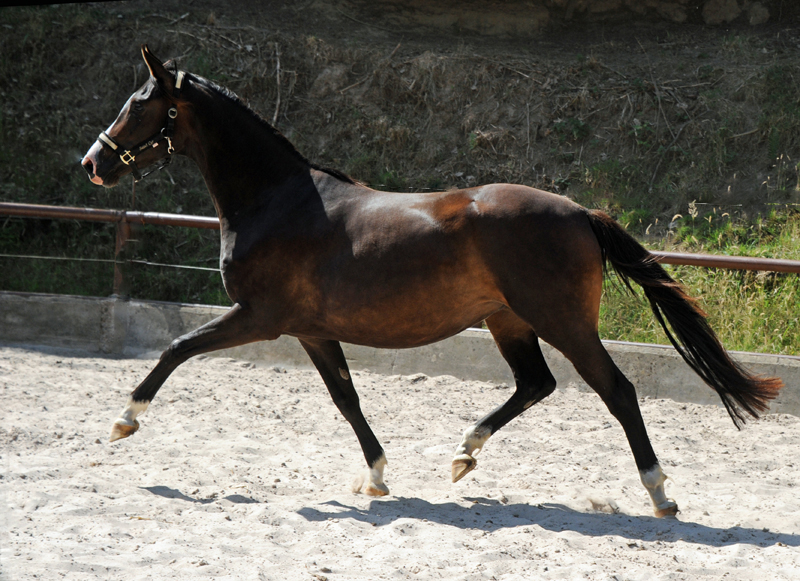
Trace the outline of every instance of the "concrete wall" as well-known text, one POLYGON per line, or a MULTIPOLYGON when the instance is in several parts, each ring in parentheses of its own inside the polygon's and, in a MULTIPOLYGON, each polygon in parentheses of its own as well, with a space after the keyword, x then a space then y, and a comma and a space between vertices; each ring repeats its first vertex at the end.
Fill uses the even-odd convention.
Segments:
MULTIPOLYGON (((58 347, 126 357, 157 356, 177 337, 223 314, 228 309, 219 307, 39 294, 0 292, 0 342, 7 344, 58 347)), ((460 378, 511 384, 513 380, 488 331, 468 330, 442 342, 415 349, 381 350, 351 345, 342 345, 351 368, 386 374, 403 374, 450 375, 460 378)), ((614 342, 605 342, 605 346, 619 367, 634 384, 640 397, 667 398, 677 401, 720 405, 719 397, 698 378, 671 347, 614 342)), ((734 358, 758 374, 781 376, 787 386, 771 407, 772 412, 800 415, 800 357, 735 353, 734 358)), ((253 361, 260 364, 296 367, 312 367, 308 358, 295 338, 282 337, 275 341, 258 343, 213 353, 217 355, 253 361)), ((543 343, 543 352, 560 386, 573 382, 580 389, 588 390, 571 365, 555 350, 543 343)))

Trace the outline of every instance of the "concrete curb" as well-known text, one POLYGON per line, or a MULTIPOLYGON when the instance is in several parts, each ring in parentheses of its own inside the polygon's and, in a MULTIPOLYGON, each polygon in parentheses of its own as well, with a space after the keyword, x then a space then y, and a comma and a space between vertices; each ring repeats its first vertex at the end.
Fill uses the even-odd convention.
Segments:
MULTIPOLYGON (((223 314, 228 308, 157 302, 11 292, 0 292, 0 341, 6 344, 66 348, 126 357, 157 356, 176 338, 223 314)), ((510 370, 500 355, 490 334, 481 330, 468 330, 439 343, 414 349, 382 350, 352 345, 342 345, 351 368, 386 374, 452 375, 461 379, 513 384, 510 370)), ((640 397, 667 398, 682 402, 721 405, 718 396, 699 379, 672 347, 614 342, 603 342, 618 366, 634 384, 640 397)), ((735 359, 757 374, 781 376, 787 386, 771 407, 771 412, 800 415, 800 357, 744 353, 733 353, 735 359)), ((312 363, 293 337, 282 337, 275 341, 257 343, 212 353, 217 356, 225 356, 270 365, 310 368, 312 363)), ((549 345, 542 344, 545 357, 560 386, 573 382, 580 390, 588 390, 569 362, 549 345)))

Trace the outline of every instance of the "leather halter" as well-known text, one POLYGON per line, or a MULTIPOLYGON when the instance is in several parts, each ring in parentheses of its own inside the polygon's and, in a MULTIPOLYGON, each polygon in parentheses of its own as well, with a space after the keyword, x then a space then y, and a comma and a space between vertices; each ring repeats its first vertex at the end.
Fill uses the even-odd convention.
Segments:
MULTIPOLYGON (((178 111, 174 105, 168 111, 165 125, 160 132, 141 143, 128 149, 123 148, 104 131, 100 133, 98 140, 112 149, 124 164, 131 166, 134 181, 139 181, 154 171, 162 169, 170 164, 174 150, 171 139, 174 135, 174 126, 178 111), (137 156, 147 149, 159 147, 161 140, 167 141, 167 156, 160 164, 144 174, 140 171, 135 162, 137 156)), ((179 99, 184 76, 184 71, 177 71, 173 95, 175 99, 179 99)))

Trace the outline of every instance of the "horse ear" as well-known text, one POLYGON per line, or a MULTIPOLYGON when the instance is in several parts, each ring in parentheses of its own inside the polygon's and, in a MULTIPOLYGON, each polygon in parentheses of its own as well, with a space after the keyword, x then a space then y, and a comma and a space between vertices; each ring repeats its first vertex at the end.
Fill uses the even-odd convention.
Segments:
POLYGON ((149 69, 151 75, 166 92, 168 94, 172 93, 174 85, 174 76, 165 68, 160 59, 153 54, 146 45, 142 45, 141 50, 143 58, 149 69))

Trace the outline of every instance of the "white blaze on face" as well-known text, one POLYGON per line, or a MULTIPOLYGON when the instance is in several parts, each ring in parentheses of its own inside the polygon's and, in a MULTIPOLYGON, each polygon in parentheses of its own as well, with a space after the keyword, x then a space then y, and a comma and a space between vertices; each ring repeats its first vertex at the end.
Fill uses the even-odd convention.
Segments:
MULTIPOLYGON (((81 165, 85 167, 88 161, 92 164, 93 174, 89 181, 97 185, 103 185, 104 183, 103 179, 96 175, 96 169, 98 165, 98 155, 105 145, 98 139, 93 144, 81 162, 81 165)), ((108 135, 112 135, 113 128, 122 116, 124 111, 128 108, 133 97, 130 97, 117 118, 104 132, 108 135)))

